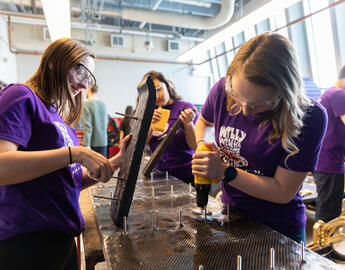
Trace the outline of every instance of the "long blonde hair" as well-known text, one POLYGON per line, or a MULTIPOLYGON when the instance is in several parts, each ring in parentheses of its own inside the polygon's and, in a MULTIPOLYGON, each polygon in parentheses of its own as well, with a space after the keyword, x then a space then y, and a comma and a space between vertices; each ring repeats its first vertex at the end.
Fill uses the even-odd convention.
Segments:
POLYGON ((94 57, 80 41, 68 38, 63 38, 52 42, 44 52, 42 56, 40 64, 37 70, 25 84, 33 90, 40 98, 48 109, 52 105, 68 124, 73 125, 78 121, 81 113, 82 103, 82 94, 80 93, 73 98, 69 93, 68 84, 68 74, 71 68, 75 66, 86 56, 94 57))
MULTIPOLYGON (((272 129, 269 134, 268 142, 281 138, 283 147, 289 154, 286 159, 299 151, 293 140, 300 134, 303 125, 303 121, 308 107, 312 104, 310 99, 304 93, 301 76, 299 70, 295 51, 291 43, 282 35, 275 33, 263 33, 245 42, 236 55, 233 61, 227 70, 226 80, 225 84, 229 84, 229 79, 235 75, 239 75, 243 78, 255 84, 263 86, 272 87, 278 91, 281 97, 279 105, 267 115, 269 115, 260 123, 259 128, 266 124, 270 119, 272 122, 272 129)), ((237 112, 240 112, 235 101, 227 94, 227 108, 230 113, 237 109, 237 112)))

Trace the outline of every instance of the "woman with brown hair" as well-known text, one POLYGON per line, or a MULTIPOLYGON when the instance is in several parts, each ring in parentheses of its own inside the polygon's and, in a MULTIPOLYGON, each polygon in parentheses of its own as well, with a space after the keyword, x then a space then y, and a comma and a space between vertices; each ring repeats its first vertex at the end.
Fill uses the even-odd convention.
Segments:
POLYGON ((196 138, 198 143, 202 143, 206 129, 214 128, 216 143, 205 143, 212 151, 196 153, 193 157, 192 168, 194 174, 212 179, 222 180, 222 202, 242 211, 250 217, 263 223, 297 241, 305 240, 305 226, 306 222, 305 209, 299 191, 308 171, 313 171, 316 166, 327 123, 327 118, 324 108, 318 103, 305 96, 294 50, 290 42, 284 37, 275 33, 265 33, 255 37, 243 44, 227 71, 226 77, 221 79, 212 89, 202 109, 201 114, 196 124, 196 138))
MULTIPOLYGON (((125 147, 123 147, 118 155, 109 160, 92 150, 79 146, 77 135, 72 127, 79 119, 82 103, 81 91, 91 88, 96 82, 93 73, 95 65, 93 55, 78 41, 71 39, 59 39, 49 45, 43 54, 38 70, 25 84, 11 84, 0 92, 0 269, 78 269, 74 237, 79 235, 84 227, 78 201, 80 190, 100 181, 108 182, 115 169, 120 166, 125 147)), ((123 141, 125 146, 128 141, 129 137, 123 141)))
MULTIPOLYGON (((156 71, 151 71, 146 73, 139 85, 143 83, 146 79, 150 75, 156 88, 156 106, 170 111, 169 118, 164 130, 154 131, 151 127, 147 139, 151 152, 154 152, 170 130, 179 117, 182 122, 182 126, 178 129, 174 137, 165 151, 162 155, 155 168, 161 171, 167 171, 172 175, 187 183, 191 183, 194 184, 194 178, 191 167, 192 156, 196 146, 195 142, 194 124, 199 114, 196 109, 191 103, 181 100, 181 98, 176 92, 173 83, 167 80, 165 76, 161 73, 156 71)), ((160 110, 156 109, 153 115, 152 122, 153 124, 159 121, 162 117, 160 110)))

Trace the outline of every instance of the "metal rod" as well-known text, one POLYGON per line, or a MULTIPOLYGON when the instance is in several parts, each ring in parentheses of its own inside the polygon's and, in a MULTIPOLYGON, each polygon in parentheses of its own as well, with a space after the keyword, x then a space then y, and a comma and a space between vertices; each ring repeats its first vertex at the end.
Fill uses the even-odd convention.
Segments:
POLYGON ((110 177, 114 179, 122 180, 125 178, 122 177, 114 176, 110 177))
POLYGON ((192 190, 192 185, 193 184, 189 183, 189 191, 191 194, 192 190))
POLYGON ((152 186, 152 198, 153 200, 155 196, 154 187, 155 186, 152 186))
POLYGON ((123 222, 124 220, 123 228, 125 235, 127 232, 127 217, 124 217, 124 218, 123 222))
POLYGON ((271 248, 270 251, 270 268, 271 270, 275 269, 275 253, 274 248, 271 248))
POLYGON ((179 226, 182 227, 183 227, 182 220, 182 210, 179 210, 179 226))
POLYGON ((239 254, 237 257, 237 268, 235 269, 239 270, 242 270, 242 258, 239 254))
POLYGON ((156 215, 154 212, 152 215, 152 230, 156 230, 156 215))
POLYGON ((205 223, 207 223, 207 207, 205 206, 203 207, 204 213, 205 223))
POLYGON ((300 258, 300 263, 301 265, 305 263, 304 258, 304 242, 302 239, 300 242, 301 251, 300 258))
POLYGON ((174 185, 171 185, 171 190, 170 195, 172 199, 174 195, 173 186, 174 185))
POLYGON ((94 198, 106 199, 111 200, 119 200, 111 197, 107 197, 103 196, 93 195, 94 198))
POLYGON ((127 117, 137 120, 138 120, 138 118, 134 116, 130 115, 117 112, 114 113, 120 115, 127 117))
POLYGON ((170 179, 169 178, 169 174, 167 170, 166 172, 166 180, 170 179))
POLYGON ((152 171, 150 175, 151 177, 151 181, 153 181, 153 175, 152 171))

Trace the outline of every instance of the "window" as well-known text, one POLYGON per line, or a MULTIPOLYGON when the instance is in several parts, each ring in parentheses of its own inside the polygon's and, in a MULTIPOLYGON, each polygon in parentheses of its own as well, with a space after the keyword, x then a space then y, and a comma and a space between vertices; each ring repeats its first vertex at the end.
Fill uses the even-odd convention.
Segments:
POLYGON ((222 77, 226 75, 226 72, 228 64, 227 58, 225 53, 223 52, 227 51, 225 49, 225 44, 223 41, 222 43, 215 47, 215 51, 216 55, 220 55, 220 54, 224 53, 224 54, 216 58, 217 64, 218 69, 219 77, 222 77))
POLYGON ((269 18, 268 18, 264 20, 255 25, 255 32, 256 34, 260 34, 271 30, 271 28, 269 18))
MULTIPOLYGON (((292 25, 288 28, 288 35, 296 50, 303 77, 313 78, 311 66, 310 56, 305 21, 300 22, 292 25)), ((300 1, 286 9, 285 12, 286 18, 286 22, 289 23, 304 16, 304 10, 302 1, 300 1)))
MULTIPOLYGON (((242 32, 241 32, 233 37, 232 39, 233 43, 233 48, 235 48, 241 45, 245 42, 245 38, 243 30, 242 32)), ((238 47, 234 52, 236 54, 239 49, 238 47)))

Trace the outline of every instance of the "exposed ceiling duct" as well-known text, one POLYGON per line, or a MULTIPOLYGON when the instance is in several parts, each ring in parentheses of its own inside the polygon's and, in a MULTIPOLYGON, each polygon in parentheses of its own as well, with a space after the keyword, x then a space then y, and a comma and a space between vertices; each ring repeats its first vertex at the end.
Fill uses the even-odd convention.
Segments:
MULTIPOLYGON (((186 28, 209 30, 218 28, 229 22, 234 12, 235 0, 222 0, 220 11, 216 16, 212 17, 195 16, 154 10, 133 8, 123 7, 119 9, 109 10, 102 10, 102 15, 110 17, 117 17, 132 21, 141 22, 145 22, 153 24, 158 24, 186 28)), ((26 6, 31 6, 33 3, 37 9, 42 7, 41 1, 29 0, 0 0, 0 2, 26 6)), ((77 12, 81 12, 81 10, 74 6, 70 10, 77 12)), ((188 1, 192 4, 191 0, 188 1)))
POLYGON ((130 8, 123 8, 121 12, 103 11, 104 15, 109 16, 116 16, 121 15, 121 18, 134 21, 141 22, 145 22, 155 24, 159 24, 178 27, 197 29, 202 29, 209 30, 214 29, 220 27, 229 22, 232 17, 234 10, 234 6, 235 0, 222 0, 221 9, 217 16, 209 18, 201 17, 199 16, 181 15, 174 13, 130 8))

